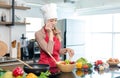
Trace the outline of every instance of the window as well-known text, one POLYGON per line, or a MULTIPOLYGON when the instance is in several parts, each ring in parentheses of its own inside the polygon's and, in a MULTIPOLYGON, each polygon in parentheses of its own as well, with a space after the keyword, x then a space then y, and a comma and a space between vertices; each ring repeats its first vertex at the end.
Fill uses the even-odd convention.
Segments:
POLYGON ((86 22, 85 31, 85 55, 87 59, 91 59, 91 61, 95 61, 97 59, 101 59, 106 61, 108 58, 112 57, 120 59, 119 54, 120 50, 119 45, 120 47, 120 24, 119 19, 120 21, 120 14, 101 14, 99 15, 94 15, 86 16, 82 16, 86 22))

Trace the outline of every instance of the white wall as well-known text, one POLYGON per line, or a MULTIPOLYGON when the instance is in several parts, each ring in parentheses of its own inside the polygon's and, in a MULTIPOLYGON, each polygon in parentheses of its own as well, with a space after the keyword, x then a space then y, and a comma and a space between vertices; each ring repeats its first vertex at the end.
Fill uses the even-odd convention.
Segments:
MULTIPOLYGON (((10 43, 10 31, 9 27, 3 26, 0 25, 0 40, 5 42, 8 46, 10 46, 9 41, 10 43)), ((8 52, 9 52, 9 51, 8 50, 8 52)))
MULTIPOLYGON (((16 10, 15 13, 16 15, 21 17, 23 19, 27 17, 30 17, 41 18, 42 16, 40 12, 40 6, 36 6, 32 5, 28 4, 30 5, 26 5, 32 8, 28 10, 16 10)), ((11 27, 10 26, 11 32, 11 41, 15 40, 19 41, 22 34, 25 34, 26 36, 26 26, 24 25, 16 25, 11 27)))

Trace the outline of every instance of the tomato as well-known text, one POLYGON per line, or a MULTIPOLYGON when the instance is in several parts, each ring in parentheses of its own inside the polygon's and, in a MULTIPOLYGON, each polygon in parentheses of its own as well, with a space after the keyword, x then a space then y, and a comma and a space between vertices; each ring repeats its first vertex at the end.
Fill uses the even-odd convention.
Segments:
POLYGON ((90 67, 86 64, 84 64, 83 67, 84 69, 88 69, 90 67))
POLYGON ((100 64, 103 64, 102 60, 98 60, 99 65, 100 64))
POLYGON ((96 66, 100 65, 99 64, 96 60, 95 65, 96 66))
POLYGON ((97 66, 103 64, 103 61, 102 60, 98 60, 95 62, 95 66, 97 66))
POLYGON ((71 61, 70 64, 75 64, 75 62, 73 61, 71 61))

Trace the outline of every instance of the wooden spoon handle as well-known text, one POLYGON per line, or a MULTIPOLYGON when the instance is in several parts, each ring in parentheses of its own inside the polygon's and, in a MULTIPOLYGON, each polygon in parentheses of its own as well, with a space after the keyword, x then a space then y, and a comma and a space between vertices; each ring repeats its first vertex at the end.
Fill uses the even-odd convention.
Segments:
POLYGON ((17 59, 17 60, 30 68, 33 69, 33 67, 19 59, 17 59))
POLYGON ((48 52, 47 52, 51 58, 56 62, 54 63, 57 63, 56 59, 48 52))
POLYGON ((70 62, 73 56, 69 55, 69 60, 70 62))
POLYGON ((69 61, 71 61, 72 57, 69 56, 69 61))

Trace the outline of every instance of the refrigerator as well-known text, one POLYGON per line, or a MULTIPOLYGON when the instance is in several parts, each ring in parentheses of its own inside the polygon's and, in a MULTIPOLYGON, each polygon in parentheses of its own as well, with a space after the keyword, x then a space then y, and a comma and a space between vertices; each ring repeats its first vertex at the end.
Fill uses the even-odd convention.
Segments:
MULTIPOLYGON (((60 19, 59 21, 58 19, 57 27, 60 29, 62 38, 62 48, 69 48, 73 49, 75 54, 74 55, 72 59, 74 61, 76 61, 78 58, 86 56, 85 55, 85 22, 83 20, 77 19, 60 19)), ((63 60, 68 59, 69 59, 69 57, 68 52, 66 55, 62 55, 61 57, 63 60)))

